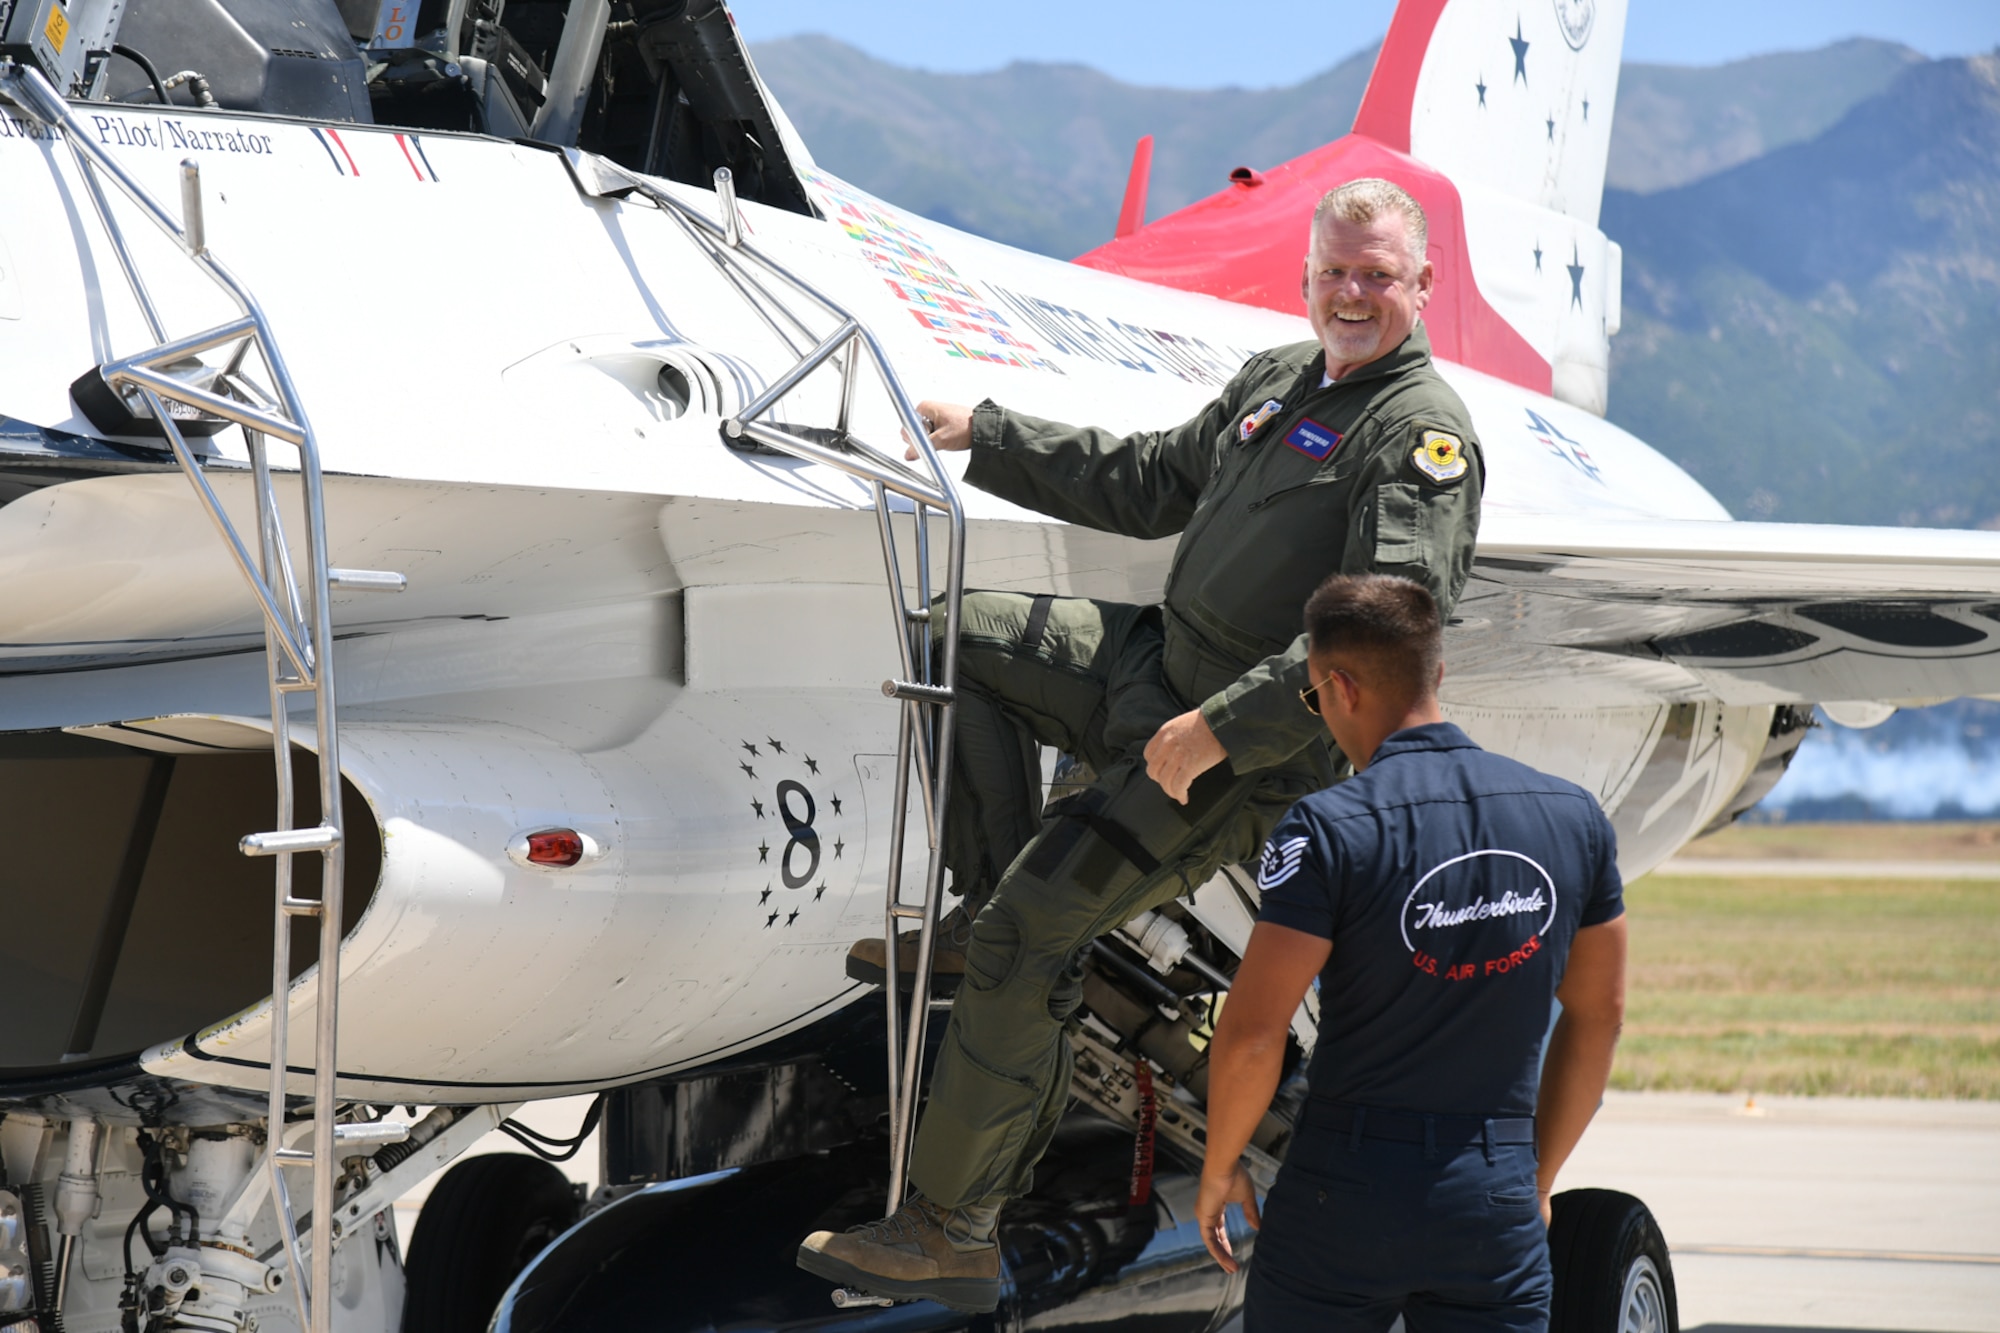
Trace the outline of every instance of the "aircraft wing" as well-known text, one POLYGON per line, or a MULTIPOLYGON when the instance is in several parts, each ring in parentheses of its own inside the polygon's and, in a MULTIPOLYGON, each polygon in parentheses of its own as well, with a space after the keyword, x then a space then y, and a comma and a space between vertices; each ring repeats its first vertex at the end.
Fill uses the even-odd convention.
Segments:
POLYGON ((1474 570, 1448 633, 1447 699, 1462 704, 1577 708, 1714 699, 1731 705, 1860 701, 1916 705, 1969 695, 2000 695, 2000 533, 1743 522, 1604 520, 1503 511, 1485 516, 1474 570))

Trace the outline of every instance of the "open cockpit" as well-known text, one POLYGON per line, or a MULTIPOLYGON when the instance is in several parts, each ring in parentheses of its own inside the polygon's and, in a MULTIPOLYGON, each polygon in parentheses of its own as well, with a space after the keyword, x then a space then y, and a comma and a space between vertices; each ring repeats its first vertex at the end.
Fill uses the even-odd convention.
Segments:
POLYGON ((740 197, 804 215, 814 211, 797 176, 805 151, 763 86, 722 0, 324 0, 74 0, 63 19, 64 41, 52 48, 46 14, 57 0, 0 4, 0 53, 37 64, 55 87, 78 101, 189 113, 222 111, 440 132, 475 133, 593 151, 646 174, 707 188, 719 167, 731 170, 740 197))

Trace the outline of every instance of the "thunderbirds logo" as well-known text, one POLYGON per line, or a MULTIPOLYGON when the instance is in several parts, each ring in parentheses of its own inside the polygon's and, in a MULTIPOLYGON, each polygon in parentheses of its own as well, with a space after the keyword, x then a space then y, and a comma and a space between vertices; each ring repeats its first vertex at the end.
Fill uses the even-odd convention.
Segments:
POLYGON ((1508 974, 1535 959, 1555 918, 1558 891, 1547 871, 1527 855, 1503 849, 1489 849, 1453 857, 1423 874, 1404 902, 1400 924, 1402 939, 1417 970, 1444 981, 1464 981, 1508 974))

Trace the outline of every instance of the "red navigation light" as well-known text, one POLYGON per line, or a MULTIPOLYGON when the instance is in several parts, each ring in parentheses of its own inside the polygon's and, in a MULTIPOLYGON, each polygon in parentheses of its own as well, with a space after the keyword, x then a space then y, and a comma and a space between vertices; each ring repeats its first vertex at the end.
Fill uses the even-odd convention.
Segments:
POLYGON ((585 856, 585 843, 582 835, 571 829, 552 829, 527 834, 526 860, 532 864, 553 867, 569 867, 577 865, 585 856))

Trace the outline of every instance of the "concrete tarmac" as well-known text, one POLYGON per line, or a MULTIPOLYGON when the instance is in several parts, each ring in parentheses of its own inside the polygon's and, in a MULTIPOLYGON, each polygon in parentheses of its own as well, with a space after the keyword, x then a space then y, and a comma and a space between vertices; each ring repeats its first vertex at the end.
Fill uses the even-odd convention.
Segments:
MULTIPOLYGON (((1867 1099, 1760 1098, 1684 1093, 1611 1093, 1558 1183, 1560 1188, 1603 1187, 1634 1193, 1654 1210, 1672 1251, 1683 1329, 1712 1333, 1759 1333, 1763 1330, 1889 1330, 1899 1333, 2000 1333, 2000 1103, 1867 1099)), ((590 1098, 531 1103, 519 1117, 548 1135, 574 1134, 590 1098)), ((598 1156, 594 1136, 564 1169, 575 1181, 594 1187, 598 1156)), ((396 1214, 405 1245, 429 1181, 397 1203, 396 1214)), ((510 1138, 494 1133, 472 1151, 522 1151, 510 1138)))
POLYGON ((1683 1329, 1718 1333, 1749 1328, 1895 1330, 1911 1333, 2000 1333, 2000 1104, 1886 1099, 1759 1098, 1679 1093, 1612 1093, 1558 1182, 1558 1188, 1603 1187, 1635 1193, 1653 1209, 1672 1250, 1683 1329))

